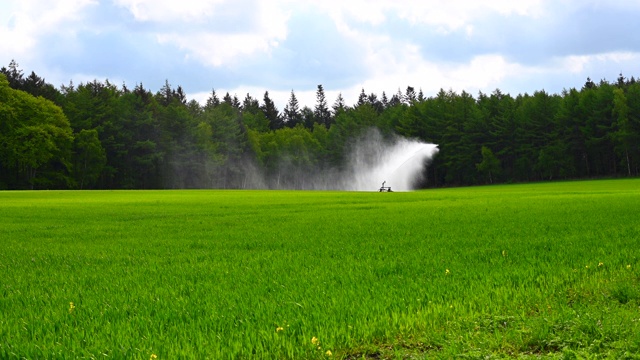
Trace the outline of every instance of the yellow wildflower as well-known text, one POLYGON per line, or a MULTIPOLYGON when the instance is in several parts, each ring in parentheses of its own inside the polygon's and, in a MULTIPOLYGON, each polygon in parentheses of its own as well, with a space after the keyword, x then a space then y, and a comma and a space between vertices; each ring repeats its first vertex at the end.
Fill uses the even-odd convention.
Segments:
POLYGON ((151 360, 157 359, 157 355, 155 354, 151 354, 150 359, 151 360))
POLYGON ((449 275, 450 274, 450 270, 449 269, 445 269, 445 275, 449 275))
POLYGON ((279 326, 279 327, 276 328, 276 332, 279 332, 284 330, 284 328, 279 326))
POLYGON ((325 355, 329 357, 332 356, 332 352, 329 350, 327 350, 325 354, 325 355))
POLYGON ((70 302, 69 311, 69 313, 72 313, 75 308, 75 306, 73 302, 70 302))
POLYGON ((505 257, 507 256, 507 251, 505 250, 502 251, 502 256, 505 257))
POLYGON ((631 269, 631 265, 629 263, 626 267, 627 269, 631 269))
POLYGON ((319 345, 319 340, 318 338, 314 336, 313 338, 312 336, 311 343, 314 345, 319 345))
POLYGON ((599 267, 603 266, 603 262, 599 262, 598 265, 599 267))

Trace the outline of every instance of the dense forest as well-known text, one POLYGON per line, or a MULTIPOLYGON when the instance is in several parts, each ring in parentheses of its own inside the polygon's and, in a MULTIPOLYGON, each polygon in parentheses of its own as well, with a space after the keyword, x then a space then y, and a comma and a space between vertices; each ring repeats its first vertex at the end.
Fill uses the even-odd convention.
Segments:
POLYGON ((361 92, 356 104, 346 104, 341 95, 330 105, 320 84, 317 88, 317 100, 313 108, 299 104, 293 90, 285 108, 280 112, 266 91, 261 101, 248 94, 242 100, 227 93, 221 97, 213 90, 205 104, 188 101, 181 86, 174 88, 168 81, 156 94, 139 84, 132 88, 97 81, 54 87, 33 72, 27 77, 14 60, 0 71, 0 189, 134 189, 181 188, 307 188, 308 179, 318 173, 330 173, 345 167, 352 142, 370 128, 376 128, 385 136, 398 135, 439 145, 440 151, 426 170, 420 187, 434 187, 583 178, 638 176, 640 167, 640 83, 620 75, 615 83, 587 80, 581 89, 568 89, 559 94, 550 94, 542 90, 514 97, 497 89, 491 94, 472 94, 441 90, 435 96, 426 97, 412 86, 390 95, 361 92))

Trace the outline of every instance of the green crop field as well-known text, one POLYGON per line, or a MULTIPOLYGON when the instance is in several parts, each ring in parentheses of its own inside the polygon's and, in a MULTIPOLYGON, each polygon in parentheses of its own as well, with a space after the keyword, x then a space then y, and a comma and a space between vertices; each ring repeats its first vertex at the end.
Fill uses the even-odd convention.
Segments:
POLYGON ((488 358, 639 358, 640 348, 640 179, 442 189, 403 193, 376 193, 275 191, 46 191, 0 192, 0 359, 96 358, 101 359, 277 359, 488 358))

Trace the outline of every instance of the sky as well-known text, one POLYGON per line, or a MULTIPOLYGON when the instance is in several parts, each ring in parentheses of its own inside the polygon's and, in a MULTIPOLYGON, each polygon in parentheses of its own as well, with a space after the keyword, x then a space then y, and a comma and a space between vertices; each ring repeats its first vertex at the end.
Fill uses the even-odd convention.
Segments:
POLYGON ((490 93, 497 89, 514 96, 541 90, 554 94, 573 87, 580 89, 587 79, 615 81, 620 73, 627 77, 640 77, 640 0, 260 0, 1 0, 0 5, 0 66, 7 66, 13 58, 27 75, 32 71, 55 86, 99 80, 132 88, 138 83, 155 93, 168 81, 174 88, 181 85, 188 98, 204 103, 213 89, 221 97, 227 92, 243 100, 247 93, 261 101, 266 90, 282 111, 293 90, 301 106, 315 107, 317 85, 322 84, 330 106, 340 92, 348 105, 355 103, 360 92, 392 95, 411 86, 432 97, 441 89, 472 93, 490 93))

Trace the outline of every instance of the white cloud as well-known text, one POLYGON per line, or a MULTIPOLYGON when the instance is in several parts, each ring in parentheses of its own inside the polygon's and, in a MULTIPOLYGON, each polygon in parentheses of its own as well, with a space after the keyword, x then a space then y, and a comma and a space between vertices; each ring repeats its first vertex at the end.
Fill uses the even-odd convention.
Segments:
POLYGON ((564 69, 571 73, 579 73, 584 72, 585 66, 589 64, 591 60, 591 56, 568 56, 563 58, 559 59, 559 65, 564 69))
POLYGON ((502 56, 498 54, 490 54, 488 55, 480 55, 473 58, 469 63, 455 68, 448 72, 446 70, 442 73, 449 73, 448 80, 452 83, 454 87, 460 90, 464 89, 469 90, 483 90, 488 91, 497 87, 505 78, 529 73, 534 70, 515 63, 510 63, 502 56))
POLYGON ((517 63, 510 63, 503 57, 497 54, 481 55, 474 57, 467 63, 436 63, 421 58, 416 50, 408 46, 403 54, 403 58, 408 60, 404 62, 396 62, 386 66, 381 62, 376 66, 379 70, 368 80, 362 86, 367 93, 375 92, 379 95, 385 90, 390 97, 389 91, 400 89, 403 93, 407 86, 412 86, 417 89, 422 89, 426 96, 433 95, 441 89, 452 89, 459 92, 464 90, 472 93, 480 90, 486 92, 491 91, 500 85, 501 81, 508 77, 527 74, 532 71, 517 63))
POLYGON ((96 4, 96 0, 70 0, 48 1, 24 0, 19 2, 14 2, 7 8, 11 11, 5 14, 6 22, 0 25, 0 53, 8 54, 12 57, 27 60, 39 56, 34 50, 39 43, 39 39, 42 35, 56 33, 67 34, 76 28, 69 25, 80 20, 82 11, 88 6, 96 4))
POLYGON ((264 38, 256 34, 234 34, 228 35, 201 33, 183 36, 178 33, 157 35, 158 41, 162 44, 168 43, 175 45, 188 52, 187 58, 192 57, 205 64, 215 66, 230 65, 237 57, 251 55, 258 51, 263 52, 267 52, 273 44, 270 39, 264 38))
MULTIPOLYGON (((193 58, 208 66, 231 66, 240 58, 268 54, 270 50, 278 46, 280 42, 286 38, 288 29, 286 24, 290 15, 289 10, 278 7, 276 3, 270 4, 258 1, 252 9, 246 9, 248 13, 238 12, 237 16, 245 16, 252 19, 252 26, 231 32, 211 30, 204 25, 194 31, 161 33, 156 36, 160 44, 172 44, 185 51, 188 58, 193 58)), ((127 2, 132 10, 138 13, 137 18, 144 19, 151 19, 167 21, 165 17, 170 12, 167 8, 159 10, 155 9, 151 12, 139 10, 143 6, 147 8, 154 8, 156 1, 132 0, 118 0, 122 2, 127 2)), ((211 22, 215 22, 219 18, 214 11, 215 5, 224 2, 220 1, 208 3, 193 2, 198 4, 188 11, 184 10, 173 15, 183 20, 201 15, 211 22)), ((160 2, 161 6, 173 7, 176 2, 171 1, 160 2)))
POLYGON ((172 0, 115 0, 114 3, 120 6, 127 8, 133 15, 136 20, 142 21, 169 22, 177 20, 186 21, 198 20, 212 16, 217 5, 225 2, 225 0, 182 0, 178 1, 172 0))
POLYGON ((474 20, 482 16, 508 16, 514 14, 525 16, 536 17, 543 13, 542 0, 527 0, 515 2, 508 0, 497 0, 480 2, 464 0, 428 1, 420 2, 405 0, 391 2, 387 1, 309 1, 317 7, 331 16, 341 34, 362 48, 361 62, 368 75, 365 80, 348 88, 341 89, 348 103, 354 102, 363 87, 367 93, 375 92, 380 96, 383 90, 389 96, 399 88, 403 91, 408 86, 422 88, 425 93, 435 93, 441 88, 452 88, 456 90, 489 89, 499 86, 500 82, 509 76, 524 72, 524 67, 518 64, 510 63, 500 54, 477 54, 465 63, 435 61, 426 58, 421 45, 406 39, 393 38, 386 34, 381 26, 372 31, 370 26, 359 26, 358 23, 365 23, 375 27, 387 21, 387 16, 394 16, 411 23, 429 26, 436 31, 443 33, 460 29, 468 36, 472 36, 474 32, 474 20))
POLYGON ((557 68, 561 71, 566 71, 572 73, 581 73, 599 66, 602 66, 606 64, 613 64, 636 63, 640 60, 640 53, 628 52, 609 52, 609 53, 575 56, 567 56, 556 60, 557 68))
POLYGON ((538 17, 544 13, 544 0, 490 0, 486 1, 468 0, 439 0, 425 1, 403 0, 392 1, 380 0, 369 1, 365 0, 346 1, 338 0, 307 0, 324 12, 330 14, 339 29, 347 34, 352 29, 348 24, 353 22, 358 23, 364 23, 375 26, 383 24, 391 16, 396 16, 413 24, 423 24, 436 26, 437 30, 444 33, 461 28, 468 30, 468 26, 479 17, 494 14, 498 14, 506 16, 514 14, 525 16, 538 17))
POLYGON ((487 16, 493 14, 499 14, 505 16, 515 14, 519 15, 536 17, 540 15, 541 9, 541 0, 522 0, 518 1, 506 0, 479 1, 459 0, 445 0, 434 2, 413 2, 406 4, 396 4, 396 10, 400 18, 405 19, 414 24, 425 24, 435 26, 441 31, 445 33, 454 30, 467 28, 475 20, 479 17, 487 16))
POLYGON ((382 0, 353 0, 349 1, 333 0, 308 0, 308 2, 324 12, 331 15, 335 22, 342 24, 347 19, 362 23, 367 23, 373 25, 378 25, 385 21, 387 11, 391 2, 382 0))

